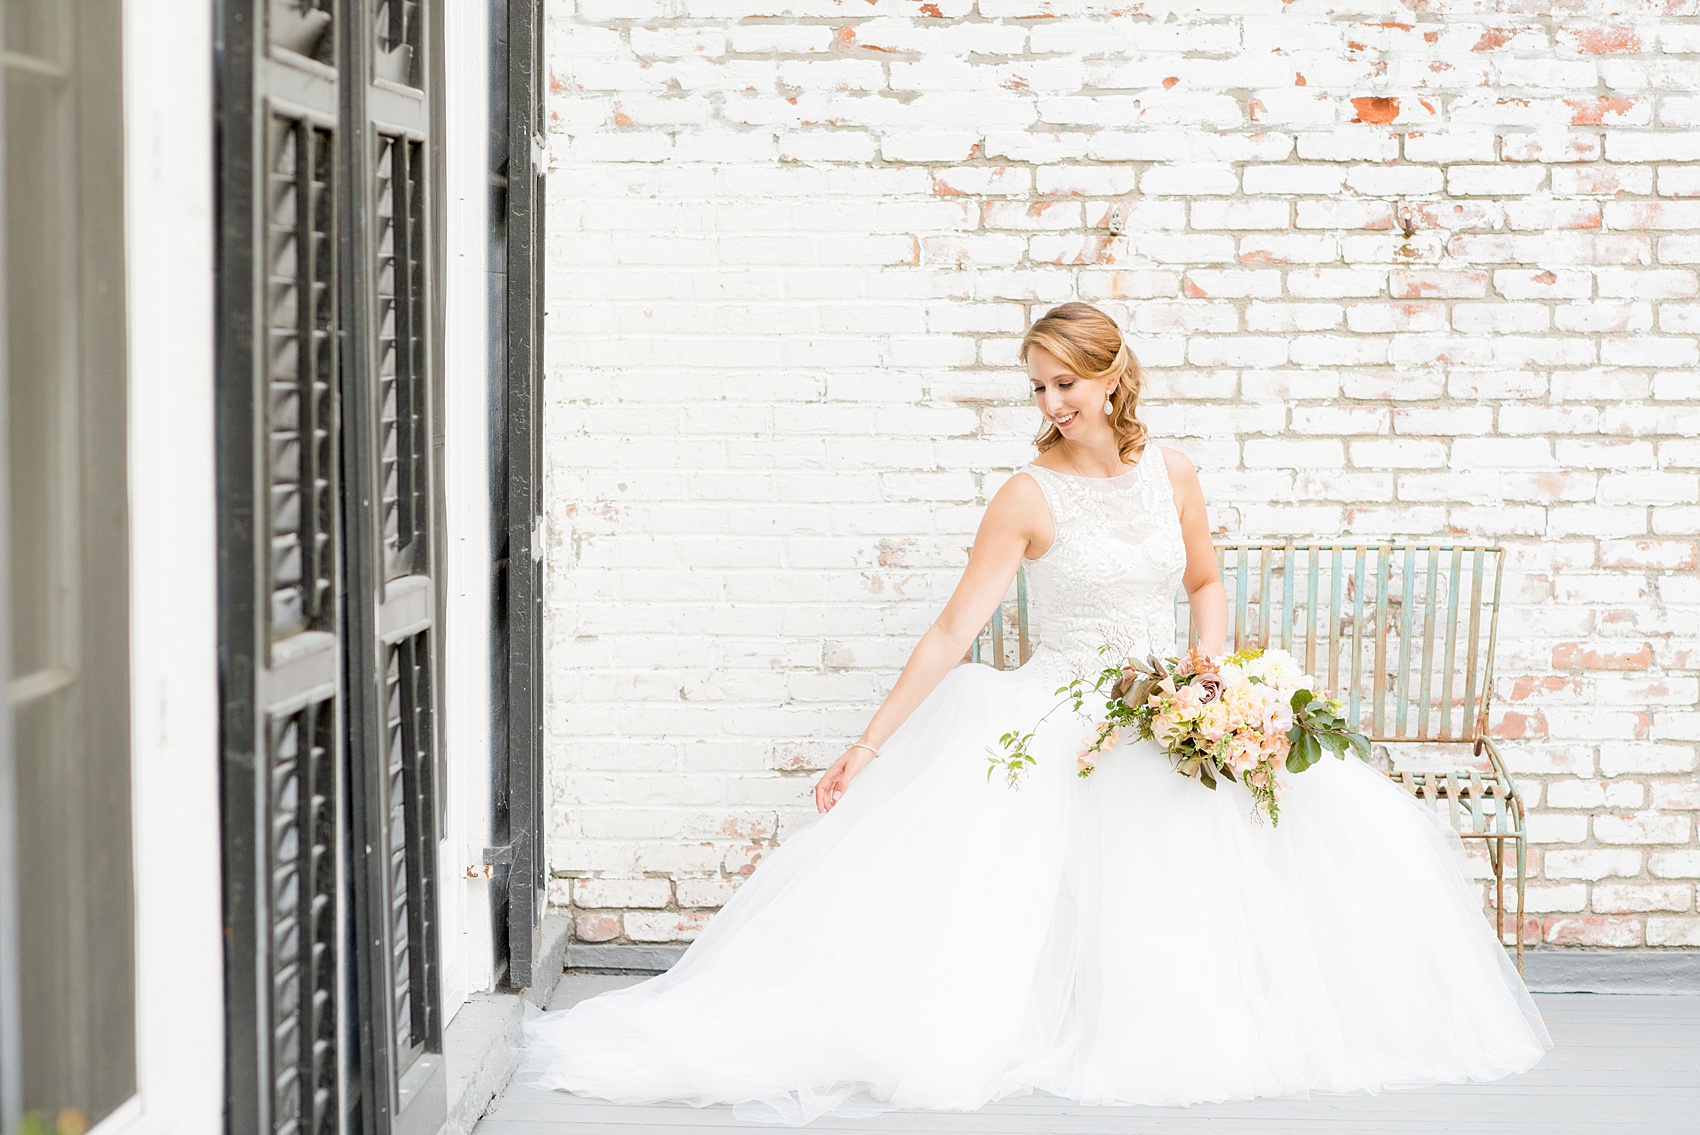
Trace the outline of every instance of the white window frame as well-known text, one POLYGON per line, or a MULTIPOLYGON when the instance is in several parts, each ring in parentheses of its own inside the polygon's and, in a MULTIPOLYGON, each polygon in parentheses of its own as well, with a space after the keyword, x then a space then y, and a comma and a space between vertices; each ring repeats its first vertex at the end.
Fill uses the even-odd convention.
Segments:
POLYGON ((128 1, 123 16, 126 283, 128 316, 132 755, 137 988, 138 1094, 93 1129, 94 1135, 223 1135, 224 989, 218 777, 217 567, 213 425, 214 353, 213 5, 187 0, 128 1))

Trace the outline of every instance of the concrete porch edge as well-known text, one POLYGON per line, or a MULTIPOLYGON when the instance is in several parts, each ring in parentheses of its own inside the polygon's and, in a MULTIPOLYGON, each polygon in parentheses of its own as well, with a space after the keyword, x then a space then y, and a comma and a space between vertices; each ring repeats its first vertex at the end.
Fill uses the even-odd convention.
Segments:
MULTIPOLYGON (((1531 991, 1547 993, 1574 992, 1609 994, 1700 994, 1700 949, 1630 949, 1615 950, 1577 949, 1528 949, 1525 954, 1525 980, 1531 991)), ((601 945, 573 943, 566 951, 566 969, 660 973, 671 967, 686 950, 683 945, 601 945)))
POLYGON ((1624 949, 1618 950, 1575 948, 1525 950, 1525 980, 1531 991, 1547 993, 1654 994, 1700 994, 1700 949, 1624 949))
POLYGON ((444 1032, 444 1045, 447 1074, 448 1111, 439 1135, 468 1135, 496 1097, 505 1088, 516 1064, 526 1001, 544 1007, 563 973, 571 920, 563 914, 546 914, 542 921, 542 947, 535 966, 540 980, 532 987, 522 991, 507 990, 474 994, 462 1005, 444 1032))

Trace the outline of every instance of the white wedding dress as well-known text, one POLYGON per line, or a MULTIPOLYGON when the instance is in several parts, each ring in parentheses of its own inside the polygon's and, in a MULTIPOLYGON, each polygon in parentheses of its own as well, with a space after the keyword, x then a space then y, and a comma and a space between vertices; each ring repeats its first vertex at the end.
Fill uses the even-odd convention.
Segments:
POLYGON ((1086 1103, 1175 1104, 1489 1079, 1530 1068, 1551 1044, 1538 1011, 1483 915, 1456 834, 1359 759, 1330 757, 1287 782, 1278 827, 1258 821, 1246 790, 1232 783, 1213 791, 1175 773, 1152 741, 1125 743, 1101 756, 1094 777, 1075 775, 1084 723, 1065 705, 1038 729, 1020 789, 985 771, 1004 731, 1029 727, 1059 700, 1053 692, 1074 673, 1099 670, 1098 646, 1112 633, 1172 654, 1184 549, 1164 458, 1150 443, 1133 470, 1102 480, 1031 467, 1056 521, 1053 547, 1028 563, 1035 653, 1012 672, 966 663, 950 671, 828 813, 772 851, 667 973, 530 1020, 520 1081, 621 1102, 732 1103, 737 1118, 799 1125, 823 1114, 864 1115, 890 1108, 965 1109, 1035 1089, 1086 1103))

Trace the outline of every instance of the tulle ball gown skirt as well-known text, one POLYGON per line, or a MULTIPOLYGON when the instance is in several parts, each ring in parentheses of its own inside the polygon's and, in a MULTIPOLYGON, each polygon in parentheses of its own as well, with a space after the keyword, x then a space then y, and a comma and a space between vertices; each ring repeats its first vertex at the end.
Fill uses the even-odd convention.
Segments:
POLYGON ((520 1081, 616 1101, 732 1105, 739 1119, 789 1124, 903 1108, 970 1110, 1005 1096, 1041 1091, 1092 1104, 1186 1104, 1316 1091, 1350 1091, 1489 1079, 1530 1068, 1551 1044, 1538 1012, 1483 915, 1456 834, 1369 766, 1331 757, 1288 782, 1278 827, 1261 823, 1238 785, 1212 791, 1176 774, 1152 742, 1126 742, 1101 757, 1093 778, 1075 775, 1082 723, 1064 707, 1034 736, 1035 765, 1015 790, 985 772, 1000 733, 1044 715, 1062 678, 1038 658, 1014 672, 967 664, 950 671, 828 813, 772 851, 668 973, 529 1021, 520 1081))

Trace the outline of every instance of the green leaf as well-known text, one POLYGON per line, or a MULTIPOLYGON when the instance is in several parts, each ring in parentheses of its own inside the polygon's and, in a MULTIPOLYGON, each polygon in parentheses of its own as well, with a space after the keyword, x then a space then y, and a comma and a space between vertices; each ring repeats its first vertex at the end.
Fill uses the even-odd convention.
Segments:
POLYGON ((1295 691, 1290 701, 1291 707, 1295 712, 1301 711, 1306 705, 1313 700, 1314 695, 1310 690, 1301 688, 1295 691))
POLYGON ((1320 759, 1321 747, 1315 736, 1305 731, 1293 745, 1285 763, 1288 770, 1295 773, 1304 771, 1320 759))

